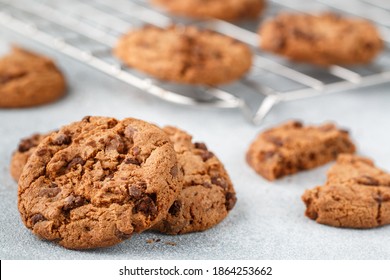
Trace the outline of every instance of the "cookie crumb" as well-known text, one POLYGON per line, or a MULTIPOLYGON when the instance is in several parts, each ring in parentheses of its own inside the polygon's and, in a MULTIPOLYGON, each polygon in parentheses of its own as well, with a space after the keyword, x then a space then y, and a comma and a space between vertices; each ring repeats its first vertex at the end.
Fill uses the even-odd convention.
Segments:
POLYGON ((172 246, 176 246, 178 244, 174 242, 172 242, 166 241, 168 242, 164 242, 164 244, 172 246))
POLYGON ((151 238, 153 239, 148 239, 145 241, 149 244, 156 243, 156 242, 160 242, 162 240, 158 238, 151 238))

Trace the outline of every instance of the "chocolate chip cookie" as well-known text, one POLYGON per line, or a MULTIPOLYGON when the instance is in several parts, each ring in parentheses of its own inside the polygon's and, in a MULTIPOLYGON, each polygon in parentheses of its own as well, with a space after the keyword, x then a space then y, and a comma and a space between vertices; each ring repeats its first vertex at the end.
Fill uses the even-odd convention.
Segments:
POLYGON ((294 61, 310 63, 325 66, 336 64, 348 65, 355 64, 363 64, 368 63, 374 59, 383 48, 383 43, 380 34, 373 24, 365 20, 360 19, 346 18, 330 13, 326 13, 318 15, 298 14, 283 13, 261 26, 259 31, 261 38, 260 44, 262 49, 271 52, 282 55, 294 61))
POLYGON ((304 126, 301 122, 295 121, 290 121, 279 126, 265 131, 258 136, 249 147, 246 157, 249 164, 258 174, 271 181, 284 176, 296 173, 300 171, 314 168, 336 159, 338 154, 343 153, 355 153, 355 147, 346 130, 338 129, 334 124, 328 123, 318 126, 304 126))
POLYGON ((214 18, 231 21, 246 19, 256 19, 263 10, 265 6, 265 0, 210 0, 206 1, 202 0, 152 0, 152 3, 159 5, 165 8, 170 12, 180 15, 203 19, 214 18))
POLYGON ((22 139, 19 144, 17 150, 13 153, 10 166, 10 172, 12 177, 17 181, 18 181, 23 169, 29 158, 33 153, 36 149, 39 144, 45 137, 50 134, 34 134, 29 137, 22 139))
POLYGON ((149 228, 166 216, 170 207, 181 189, 181 174, 178 170, 176 154, 168 136, 158 127, 142 121, 130 118, 119 121, 113 118, 101 117, 86 117, 81 121, 65 126, 43 139, 26 163, 19 181, 18 206, 24 224, 41 238, 54 241, 67 248, 82 249, 110 246, 129 238, 133 232, 141 232, 149 228))
POLYGON ((310 190, 306 190, 302 197, 302 199, 306 205, 306 216, 314 220, 319 223, 337 227, 360 228, 371 228, 380 226, 390 224, 390 174, 375 167, 372 161, 369 159, 351 155, 340 155, 335 165, 329 170, 326 184, 310 190))
POLYGON ((13 47, 11 53, 0 59, 0 108, 14 108, 35 106, 54 102, 64 95, 66 87, 65 79, 61 72, 55 65, 53 61, 45 57, 25 50, 18 47, 13 47))
POLYGON ((215 155, 207 149, 206 144, 197 142, 192 143, 192 137, 183 131, 173 127, 165 127, 163 130, 167 133, 173 143, 178 158, 179 166, 184 175, 183 189, 168 211, 168 215, 153 228, 162 232, 170 234, 181 234, 205 230, 217 224, 223 220, 234 206, 236 202, 236 195, 231 181, 223 165, 215 155))
POLYGON ((226 36, 207 30, 201 30, 193 26, 181 27, 183 26, 174 26, 164 29, 151 26, 147 26, 140 29, 131 31, 123 36, 119 41, 114 51, 115 55, 129 66, 149 74, 159 79, 180 83, 207 85, 216 85, 231 82, 239 78, 249 71, 252 61, 251 51, 246 45, 226 36))

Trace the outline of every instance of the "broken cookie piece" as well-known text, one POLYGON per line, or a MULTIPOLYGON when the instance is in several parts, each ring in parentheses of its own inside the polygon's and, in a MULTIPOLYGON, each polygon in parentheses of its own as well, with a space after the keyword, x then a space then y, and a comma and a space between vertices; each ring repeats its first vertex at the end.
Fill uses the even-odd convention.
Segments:
POLYGON ((306 216, 314 220, 319 223, 337 227, 360 228, 371 228, 385 225, 390 223, 390 174, 376 168, 371 160, 366 158, 350 155, 340 155, 335 165, 329 170, 327 183, 323 186, 319 186, 310 190, 306 190, 302 197, 302 199, 306 206, 306 216))
POLYGON ((337 128, 334 124, 328 123, 317 126, 304 126, 303 123, 296 121, 290 121, 277 127, 267 130, 259 135, 250 146, 246 156, 248 163, 258 174, 271 181, 284 176, 296 173, 300 171, 314 168, 336 159, 337 155, 341 153, 355 153, 355 147, 347 131, 337 128))

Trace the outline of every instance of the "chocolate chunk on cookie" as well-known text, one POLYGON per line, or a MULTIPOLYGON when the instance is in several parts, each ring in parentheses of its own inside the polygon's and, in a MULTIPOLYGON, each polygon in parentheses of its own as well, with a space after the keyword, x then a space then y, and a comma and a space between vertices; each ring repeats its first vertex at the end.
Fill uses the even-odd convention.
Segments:
MULTIPOLYGON (((207 149, 206 145, 202 143, 192 143, 192 137, 183 131, 173 127, 162 128, 169 136, 174 145, 175 150, 177 154, 180 172, 184 172, 183 189, 170 208, 167 216, 153 228, 165 233, 172 234, 181 234, 205 230, 217 224, 223 220, 234 206, 236 202, 236 195, 231 181, 223 165, 215 155, 207 149)), ((173 169, 173 173, 178 172, 173 169)))
POLYGON ((120 121, 112 118, 102 117, 87 117, 80 121, 63 127, 57 132, 51 134, 42 140, 26 163, 19 181, 18 206, 24 224, 41 238, 55 241, 66 248, 81 249, 110 246, 130 237, 133 232, 141 232, 151 227, 165 216, 181 189, 181 173, 171 172, 177 168, 176 153, 167 135, 158 127, 142 121, 129 118, 120 121))
POLYGON ((0 59, 0 108, 14 108, 35 106, 54 102, 64 95, 66 87, 64 76, 51 60, 47 58, 14 46, 11 53, 5 56, 0 59))
POLYGON ((12 177, 17 181, 18 181, 23 169, 29 158, 34 152, 39 144, 45 137, 50 134, 39 134, 37 133, 21 140, 19 144, 18 148, 13 154, 11 159, 10 168, 10 172, 12 177))
POLYGON ((210 0, 206 1, 202 0, 152 0, 151 2, 166 8, 169 12, 180 15, 203 19, 214 18, 231 21, 246 19, 255 19, 265 8, 265 0, 210 0))
POLYGON ((326 66, 337 64, 347 65, 368 63, 374 59, 383 48, 383 43, 380 34, 373 24, 365 20, 360 19, 346 18, 330 13, 326 13, 318 15, 298 14, 283 13, 261 26, 259 32, 261 39, 260 45, 263 50, 279 54, 295 61, 304 62, 326 66))
POLYGON ((337 155, 341 153, 355 153, 355 147, 351 140, 347 131, 338 128, 333 124, 329 123, 318 126, 304 126, 301 122, 291 121, 277 127, 267 130, 259 135, 252 143, 248 149, 246 157, 249 164, 258 174, 271 181, 284 176, 296 173, 302 170, 311 169, 324 164, 337 158, 337 155))
POLYGON ((390 174, 383 171, 375 167, 372 161, 366 158, 350 155, 340 155, 335 165, 331 167, 328 173, 328 179, 325 185, 308 190, 303 194, 302 199, 306 205, 306 216, 322 224, 338 227, 359 228, 371 228, 380 226, 390 224, 390 174))
POLYGON ((114 51, 116 56, 123 61, 129 66, 149 74, 159 79, 180 83, 190 84, 211 85, 216 85, 231 82, 239 78, 249 71, 252 61, 251 51, 246 45, 226 36, 211 31, 201 30, 193 26, 181 27, 183 26, 172 26, 165 29, 149 26, 140 29, 131 31, 123 36, 119 41, 114 51))

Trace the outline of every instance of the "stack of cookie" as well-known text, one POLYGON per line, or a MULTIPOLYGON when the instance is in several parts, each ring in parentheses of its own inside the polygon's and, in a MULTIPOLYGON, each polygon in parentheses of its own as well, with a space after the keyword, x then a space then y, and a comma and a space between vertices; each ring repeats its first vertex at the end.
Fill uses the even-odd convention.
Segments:
POLYGON ((41 238, 54 241, 67 248, 82 249, 110 246, 129 238, 134 232, 138 233, 150 229, 170 234, 178 234, 206 230, 223 220, 234 206, 236 201, 234 188, 223 165, 213 153, 209 151, 204 143, 192 143, 192 137, 185 132, 173 127, 160 128, 144 121, 128 118, 121 121, 106 117, 86 117, 81 121, 73 123, 47 135, 35 135, 28 139, 22 140, 18 150, 14 154, 11 166, 11 173, 19 183, 18 206, 24 225, 41 238))

